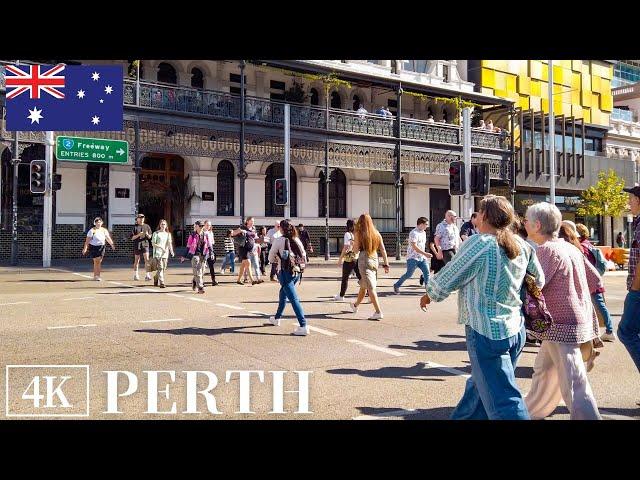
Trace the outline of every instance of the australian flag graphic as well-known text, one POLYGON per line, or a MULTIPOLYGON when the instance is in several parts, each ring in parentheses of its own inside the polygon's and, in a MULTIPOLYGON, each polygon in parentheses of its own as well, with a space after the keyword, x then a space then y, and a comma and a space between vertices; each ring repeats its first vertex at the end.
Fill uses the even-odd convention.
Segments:
POLYGON ((6 103, 6 131, 123 131, 123 66, 101 65, 93 65, 69 66, 61 64, 57 65, 5 65, 6 103))

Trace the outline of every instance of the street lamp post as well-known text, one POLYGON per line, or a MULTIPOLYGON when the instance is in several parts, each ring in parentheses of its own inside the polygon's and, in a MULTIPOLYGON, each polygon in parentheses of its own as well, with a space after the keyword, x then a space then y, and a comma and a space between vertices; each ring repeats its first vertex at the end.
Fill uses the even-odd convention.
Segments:
POLYGON ((329 244, 330 246, 329 237, 329 184, 330 180, 329 175, 328 146, 329 132, 329 128, 328 124, 329 120, 329 90, 328 86, 325 86, 325 128, 326 132, 325 145, 325 178, 324 185, 321 187, 325 189, 325 203, 324 207, 325 211, 325 261, 330 260, 329 244))
POLYGON ((238 175, 240 179, 240 211, 241 223, 244 223, 245 217, 245 180, 247 176, 245 169, 244 147, 245 139, 245 73, 246 61, 242 59, 240 63, 241 81, 241 90, 240 94, 241 106, 240 111, 241 115, 240 132, 240 145, 239 168, 238 175))
POLYGON ((401 86, 399 86, 397 92, 397 104, 396 135, 397 143, 395 167, 396 208, 396 260, 401 260, 401 243, 400 239, 401 225, 401 188, 402 184, 401 173, 401 119, 402 97, 403 90, 401 86))
POLYGON ((12 163, 14 168, 13 175, 12 210, 12 237, 11 260, 11 265, 15 267, 18 263, 18 233, 17 229, 18 219, 18 170, 20 162, 19 145, 19 131, 14 131, 14 143, 12 163))

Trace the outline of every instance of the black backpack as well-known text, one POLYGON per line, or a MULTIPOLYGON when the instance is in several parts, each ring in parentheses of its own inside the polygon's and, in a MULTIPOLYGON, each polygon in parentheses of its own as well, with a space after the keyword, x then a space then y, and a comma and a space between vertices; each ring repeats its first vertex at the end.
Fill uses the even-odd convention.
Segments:
POLYGON ((285 250, 283 250, 282 255, 279 252, 278 255, 281 260, 280 264, 282 269, 292 275, 300 273, 301 275, 306 267, 305 259, 303 255, 297 255, 292 251, 291 246, 289 239, 285 237, 285 250))

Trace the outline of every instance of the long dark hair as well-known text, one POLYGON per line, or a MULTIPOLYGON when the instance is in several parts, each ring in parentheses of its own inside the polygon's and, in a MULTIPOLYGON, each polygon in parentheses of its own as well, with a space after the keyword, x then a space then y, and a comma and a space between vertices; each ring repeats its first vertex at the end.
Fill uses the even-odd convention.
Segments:
POLYGON ((298 243, 294 240, 298 238, 298 231, 295 226, 285 219, 280 222, 280 227, 285 238, 289 239, 291 247, 294 252, 297 256, 303 256, 298 243))
POLYGON ((353 233, 355 228, 355 223, 353 219, 348 219, 346 223, 346 227, 348 232, 353 233))
POLYGON ((519 245, 511 229, 515 217, 515 213, 513 207, 505 197, 489 195, 484 198, 480 203, 479 211, 484 214, 484 221, 497 229, 496 238, 498 245, 504 249, 508 258, 513 260, 520 254, 521 250, 519 245))

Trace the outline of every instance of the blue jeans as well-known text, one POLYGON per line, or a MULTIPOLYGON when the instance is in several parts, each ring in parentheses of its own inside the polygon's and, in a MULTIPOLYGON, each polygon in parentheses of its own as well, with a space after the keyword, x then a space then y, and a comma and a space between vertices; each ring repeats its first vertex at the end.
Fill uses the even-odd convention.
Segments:
POLYGON ((398 280, 394 285, 395 288, 399 288, 406 280, 411 278, 417 267, 421 269, 424 278, 425 286, 428 281, 429 277, 429 268, 426 259, 423 258, 422 260, 412 259, 407 259, 407 270, 405 274, 401 276, 398 280))
POLYGON ((292 275, 281 269, 277 276, 281 286, 279 294, 279 302, 277 311, 274 318, 278 319, 281 318, 285 307, 286 299, 290 301, 297 318, 300 326, 302 327, 306 326, 306 322, 301 304, 295 288, 295 284, 299 279, 299 275, 292 275))
POLYGON ((636 291, 630 290, 625 299, 623 312, 621 320, 618 326, 618 336, 621 342, 626 348, 639 371, 640 371, 640 291, 636 291))
POLYGON ((592 295, 593 306, 597 309, 603 318, 605 325, 606 333, 613 333, 613 326, 611 317, 607 307, 606 306, 603 293, 596 293, 592 295))
POLYGON ((467 381, 464 394, 451 416, 451 420, 478 419, 525 420, 530 419, 523 397, 517 386, 515 376, 515 370, 518 358, 525 344, 526 338, 526 332, 523 324, 519 333, 511 337, 501 340, 492 340, 476 332, 470 327, 466 325, 466 343, 472 367, 472 375, 467 381))
POLYGON ((235 253, 233 252, 227 252, 225 256, 222 263, 221 269, 224 270, 226 266, 226 265, 230 265, 230 270, 233 274, 235 270, 234 265, 235 267, 234 261, 235 263, 235 253))

